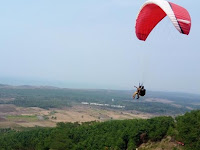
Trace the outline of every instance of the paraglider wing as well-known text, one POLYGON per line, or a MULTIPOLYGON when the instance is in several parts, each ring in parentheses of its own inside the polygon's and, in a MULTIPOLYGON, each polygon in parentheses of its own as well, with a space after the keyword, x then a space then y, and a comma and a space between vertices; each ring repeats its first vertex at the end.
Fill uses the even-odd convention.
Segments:
POLYGON ((189 14, 187 10, 184 8, 180 6, 170 2, 163 0, 148 0, 148 1, 144 3, 144 4, 140 10, 136 20, 135 31, 138 38, 139 39, 145 41, 150 33, 157 24, 166 16, 168 16, 175 27, 180 33, 188 35, 190 31, 191 25, 191 19, 189 14))

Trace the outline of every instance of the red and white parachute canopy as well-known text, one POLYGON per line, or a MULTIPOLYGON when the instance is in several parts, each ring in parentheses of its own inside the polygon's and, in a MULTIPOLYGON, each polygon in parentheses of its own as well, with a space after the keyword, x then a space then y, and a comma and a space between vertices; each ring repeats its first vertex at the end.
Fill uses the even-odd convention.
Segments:
POLYGON ((141 40, 145 41, 148 36, 153 29, 166 15, 168 16, 175 27, 180 33, 188 35, 190 31, 191 25, 191 19, 189 14, 187 10, 184 8, 180 6, 170 2, 163 0, 149 0, 145 2, 140 10, 136 20, 135 31, 137 36, 139 40, 141 40))

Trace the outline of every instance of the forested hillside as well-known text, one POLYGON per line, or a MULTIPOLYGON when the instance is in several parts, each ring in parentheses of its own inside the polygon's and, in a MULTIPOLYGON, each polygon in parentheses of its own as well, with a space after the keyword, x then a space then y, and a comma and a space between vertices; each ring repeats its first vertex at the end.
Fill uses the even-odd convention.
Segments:
POLYGON ((13 149, 16 150, 32 150, 36 149, 39 150, 43 149, 45 150, 52 149, 56 150, 73 149, 80 150, 85 149, 89 150, 100 149, 120 149, 124 150, 128 149, 130 150, 134 149, 138 147, 143 143, 150 141, 159 141, 165 137, 169 135, 175 139, 175 141, 180 141, 185 144, 183 148, 187 150, 199 150, 200 146, 200 111, 197 110, 175 118, 175 120, 171 117, 158 117, 150 119, 144 120, 140 119, 115 121, 116 120, 99 123, 101 122, 89 122, 81 124, 75 123, 58 123, 56 128, 41 128, 37 127, 33 128, 26 128, 21 131, 17 131, 10 129, 1 129, 0 140, 0 149, 9 150, 13 149))

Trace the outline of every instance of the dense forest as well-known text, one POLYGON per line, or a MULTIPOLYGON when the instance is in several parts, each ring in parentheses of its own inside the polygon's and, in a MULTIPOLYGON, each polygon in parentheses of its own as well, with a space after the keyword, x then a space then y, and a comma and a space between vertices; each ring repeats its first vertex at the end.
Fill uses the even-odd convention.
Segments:
POLYGON ((32 128, 26 128, 21 131, 17 131, 10 129, 0 129, 0 150, 47 150, 52 149, 57 150, 72 149, 81 150, 85 149, 90 150, 98 149, 127 150, 134 150, 143 143, 150 141, 154 142, 162 139, 167 136, 171 136, 176 140, 184 143, 183 149, 188 150, 199 150, 200 146, 200 111, 197 110, 175 118, 163 116, 164 117, 157 117, 145 120, 141 119, 125 120, 115 120, 104 122, 87 122, 82 124, 74 123, 58 123, 56 128, 42 128, 38 127, 32 128))
POLYGON ((175 93, 155 92, 147 91, 146 97, 143 97, 139 100, 133 100, 132 95, 134 91, 118 90, 90 90, 72 89, 50 88, 42 88, 27 86, 22 86, 16 87, 10 86, 0 85, 0 104, 13 104, 17 106, 26 107, 38 107, 46 109, 53 108, 69 107, 77 104, 81 104, 81 102, 98 103, 108 104, 113 105, 119 105, 126 106, 122 109, 127 110, 135 110, 143 112, 150 113, 165 115, 171 115, 182 114, 193 109, 199 109, 200 107, 199 103, 200 99, 198 95, 190 94, 179 93, 179 94, 175 93), (144 100, 150 98, 157 98, 169 100, 174 103, 161 103, 157 102, 145 101, 144 100))

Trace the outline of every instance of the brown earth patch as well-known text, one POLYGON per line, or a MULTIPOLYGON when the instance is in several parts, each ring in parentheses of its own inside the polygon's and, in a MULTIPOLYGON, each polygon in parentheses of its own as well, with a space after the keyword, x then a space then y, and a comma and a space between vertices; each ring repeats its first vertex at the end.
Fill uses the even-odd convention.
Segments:
POLYGON ((117 120, 129 119, 140 118, 148 118, 153 117, 149 114, 148 114, 132 111, 117 110, 113 109, 108 109, 100 107, 95 107, 84 105, 77 105, 69 108, 69 107, 58 109, 57 108, 53 109, 46 110, 41 108, 33 107, 24 108, 22 107, 17 107, 13 105, 0 105, 0 117, 1 123, 0 127, 6 127, 6 125, 11 126, 21 126, 26 127, 43 126, 49 127, 56 126, 56 123, 61 122, 83 122, 96 121, 117 120), (22 118, 21 119, 20 116, 29 116, 36 116, 36 119, 28 119, 28 117, 22 118), (5 118, 9 116, 8 120, 5 118), (19 116, 17 117, 11 117, 13 116, 19 116))
POLYGON ((3 117, 0 117, 0 122, 6 121, 7 120, 3 117))
POLYGON ((55 122, 47 121, 41 121, 43 122, 40 121, 38 122, 29 122, 21 123, 17 123, 17 125, 25 127, 33 127, 37 126, 44 127, 55 127, 56 125, 56 123, 55 122))
POLYGON ((16 111, 16 107, 14 105, 6 104, 1 104, 0 107, 0 113, 7 113, 16 111))

